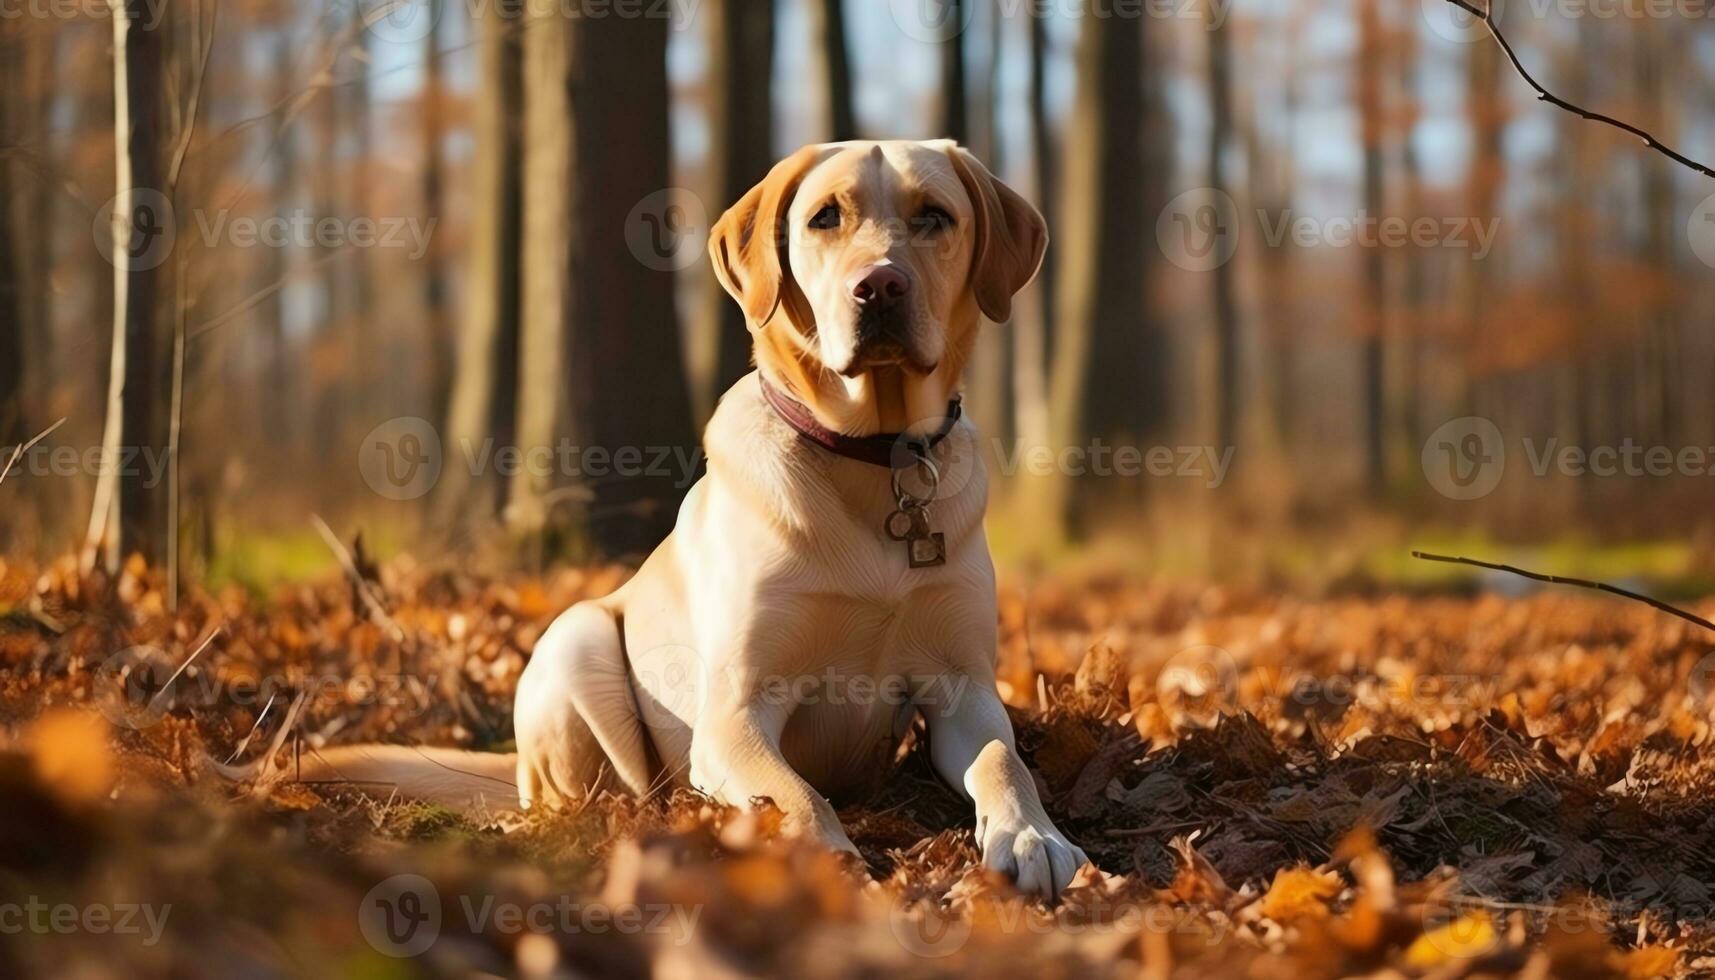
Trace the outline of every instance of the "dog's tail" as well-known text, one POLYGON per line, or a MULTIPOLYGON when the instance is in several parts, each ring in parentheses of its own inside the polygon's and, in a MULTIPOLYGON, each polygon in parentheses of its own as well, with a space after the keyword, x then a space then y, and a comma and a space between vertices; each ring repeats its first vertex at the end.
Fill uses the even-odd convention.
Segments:
POLYGON ((430 802, 467 812, 521 810, 516 781, 517 754, 493 753, 434 747, 375 745, 342 746, 313 751, 306 749, 288 777, 316 786, 348 786, 385 799, 393 795, 430 802))

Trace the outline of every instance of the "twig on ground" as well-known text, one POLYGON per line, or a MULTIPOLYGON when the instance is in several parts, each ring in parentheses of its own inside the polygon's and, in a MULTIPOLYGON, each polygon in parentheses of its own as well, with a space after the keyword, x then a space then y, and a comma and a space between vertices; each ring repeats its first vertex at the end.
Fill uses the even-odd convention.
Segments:
POLYGON ((1421 560, 1465 565, 1503 572, 1546 583, 1572 586, 1605 592, 1638 601, 1714 632, 1715 622, 1652 597, 1616 586, 1591 580, 1533 572, 1516 566, 1463 557, 1449 556, 1413 550, 1410 555, 1421 560))
POLYGON ((267 702, 249 731, 237 744, 234 750, 226 760, 224 764, 231 765, 247 748, 255 733, 266 719, 277 699, 278 693, 271 693, 267 702))
POLYGON ((373 619, 387 630, 395 641, 402 644, 406 641, 406 633, 391 616, 375 595, 359 569, 350 552, 318 514, 312 514, 311 518, 318 532, 333 552, 373 619))
POLYGON ((224 630, 224 626, 215 626, 193 650, 191 654, 187 657, 167 680, 151 699, 151 708, 154 701, 166 695, 180 676, 188 669, 224 630))
POLYGON ((1600 122, 1632 135, 1653 149, 1678 163, 1707 177, 1715 178, 1715 169, 1688 157, 1666 145, 1648 132, 1636 126, 1610 116, 1590 110, 1555 95, 1542 86, 1529 72, 1492 18, 1492 5, 1482 8, 1467 0, 1446 0, 1480 20, 1510 62, 1514 70, 1536 93, 1539 101, 1543 101, 1588 120, 1600 122))
POLYGON ((299 716, 308 698, 308 692, 300 692, 295 697, 287 711, 279 729, 274 733, 267 746, 257 758, 250 762, 236 765, 223 764, 204 754, 204 763, 225 778, 232 781, 255 780, 251 796, 259 796, 272 783, 270 778, 274 773, 274 759, 285 740, 295 732, 299 716))

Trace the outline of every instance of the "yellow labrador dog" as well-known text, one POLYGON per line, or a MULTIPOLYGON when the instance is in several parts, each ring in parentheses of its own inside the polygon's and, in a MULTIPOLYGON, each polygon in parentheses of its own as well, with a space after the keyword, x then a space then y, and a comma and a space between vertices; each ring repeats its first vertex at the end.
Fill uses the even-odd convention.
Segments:
POLYGON ((718 279, 745 310, 758 368, 724 395, 704 434, 709 468, 685 499, 674 530, 622 589, 562 613, 539 641, 516 691, 516 757, 357 748, 326 752, 318 768, 345 778, 391 782, 416 795, 512 802, 497 780, 511 767, 519 805, 557 804, 615 780, 634 791, 676 781, 738 806, 768 797, 785 813, 789 827, 835 849, 856 851, 827 799, 885 779, 899 740, 921 713, 936 771, 973 801, 984 863, 1012 877, 1024 892, 1057 896, 1087 858, 1051 823, 1023 761, 994 683, 997 619, 994 575, 982 524, 987 489, 971 425, 958 419, 957 387, 983 318, 1005 321, 1014 295, 1034 277, 1045 250, 1046 229, 1038 212, 952 141, 809 145, 781 162, 715 224, 709 248, 718 279))

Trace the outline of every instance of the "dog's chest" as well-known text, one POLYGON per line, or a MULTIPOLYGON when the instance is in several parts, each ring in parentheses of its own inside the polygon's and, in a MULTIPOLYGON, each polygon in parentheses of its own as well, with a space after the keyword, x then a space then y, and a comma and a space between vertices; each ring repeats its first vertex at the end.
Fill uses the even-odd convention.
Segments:
POLYGON ((794 601, 762 604, 774 611, 756 624, 762 662, 772 665, 772 689, 763 690, 763 697, 783 699, 792 706, 781 747, 794 768, 824 793, 861 793, 889 771, 897 747, 923 699, 934 691, 946 668, 937 653, 951 642, 937 613, 947 589, 914 589, 907 587, 870 594, 800 594, 794 601))

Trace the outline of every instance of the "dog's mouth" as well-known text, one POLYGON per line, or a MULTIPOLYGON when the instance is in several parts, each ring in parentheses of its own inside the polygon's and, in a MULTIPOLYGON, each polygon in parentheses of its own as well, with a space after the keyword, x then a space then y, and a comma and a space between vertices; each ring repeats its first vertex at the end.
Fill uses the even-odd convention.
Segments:
POLYGON ((909 327, 904 317, 896 310, 878 315, 860 314, 856 347, 849 362, 839 373, 848 378, 858 377, 867 372, 882 368, 899 368, 914 374, 926 375, 932 372, 937 365, 922 358, 904 338, 909 333, 909 327))
POLYGON ((874 370, 888 368, 897 368, 916 375, 929 375, 938 366, 934 363, 926 363, 910 354, 903 345, 888 340, 866 348, 855 354, 847 366, 838 372, 846 378, 855 378, 874 370))
POLYGON ((849 378, 857 377, 869 371, 885 367, 904 366, 910 362, 904 345, 890 338, 885 338, 866 343, 859 347, 847 365, 840 373, 849 378))

